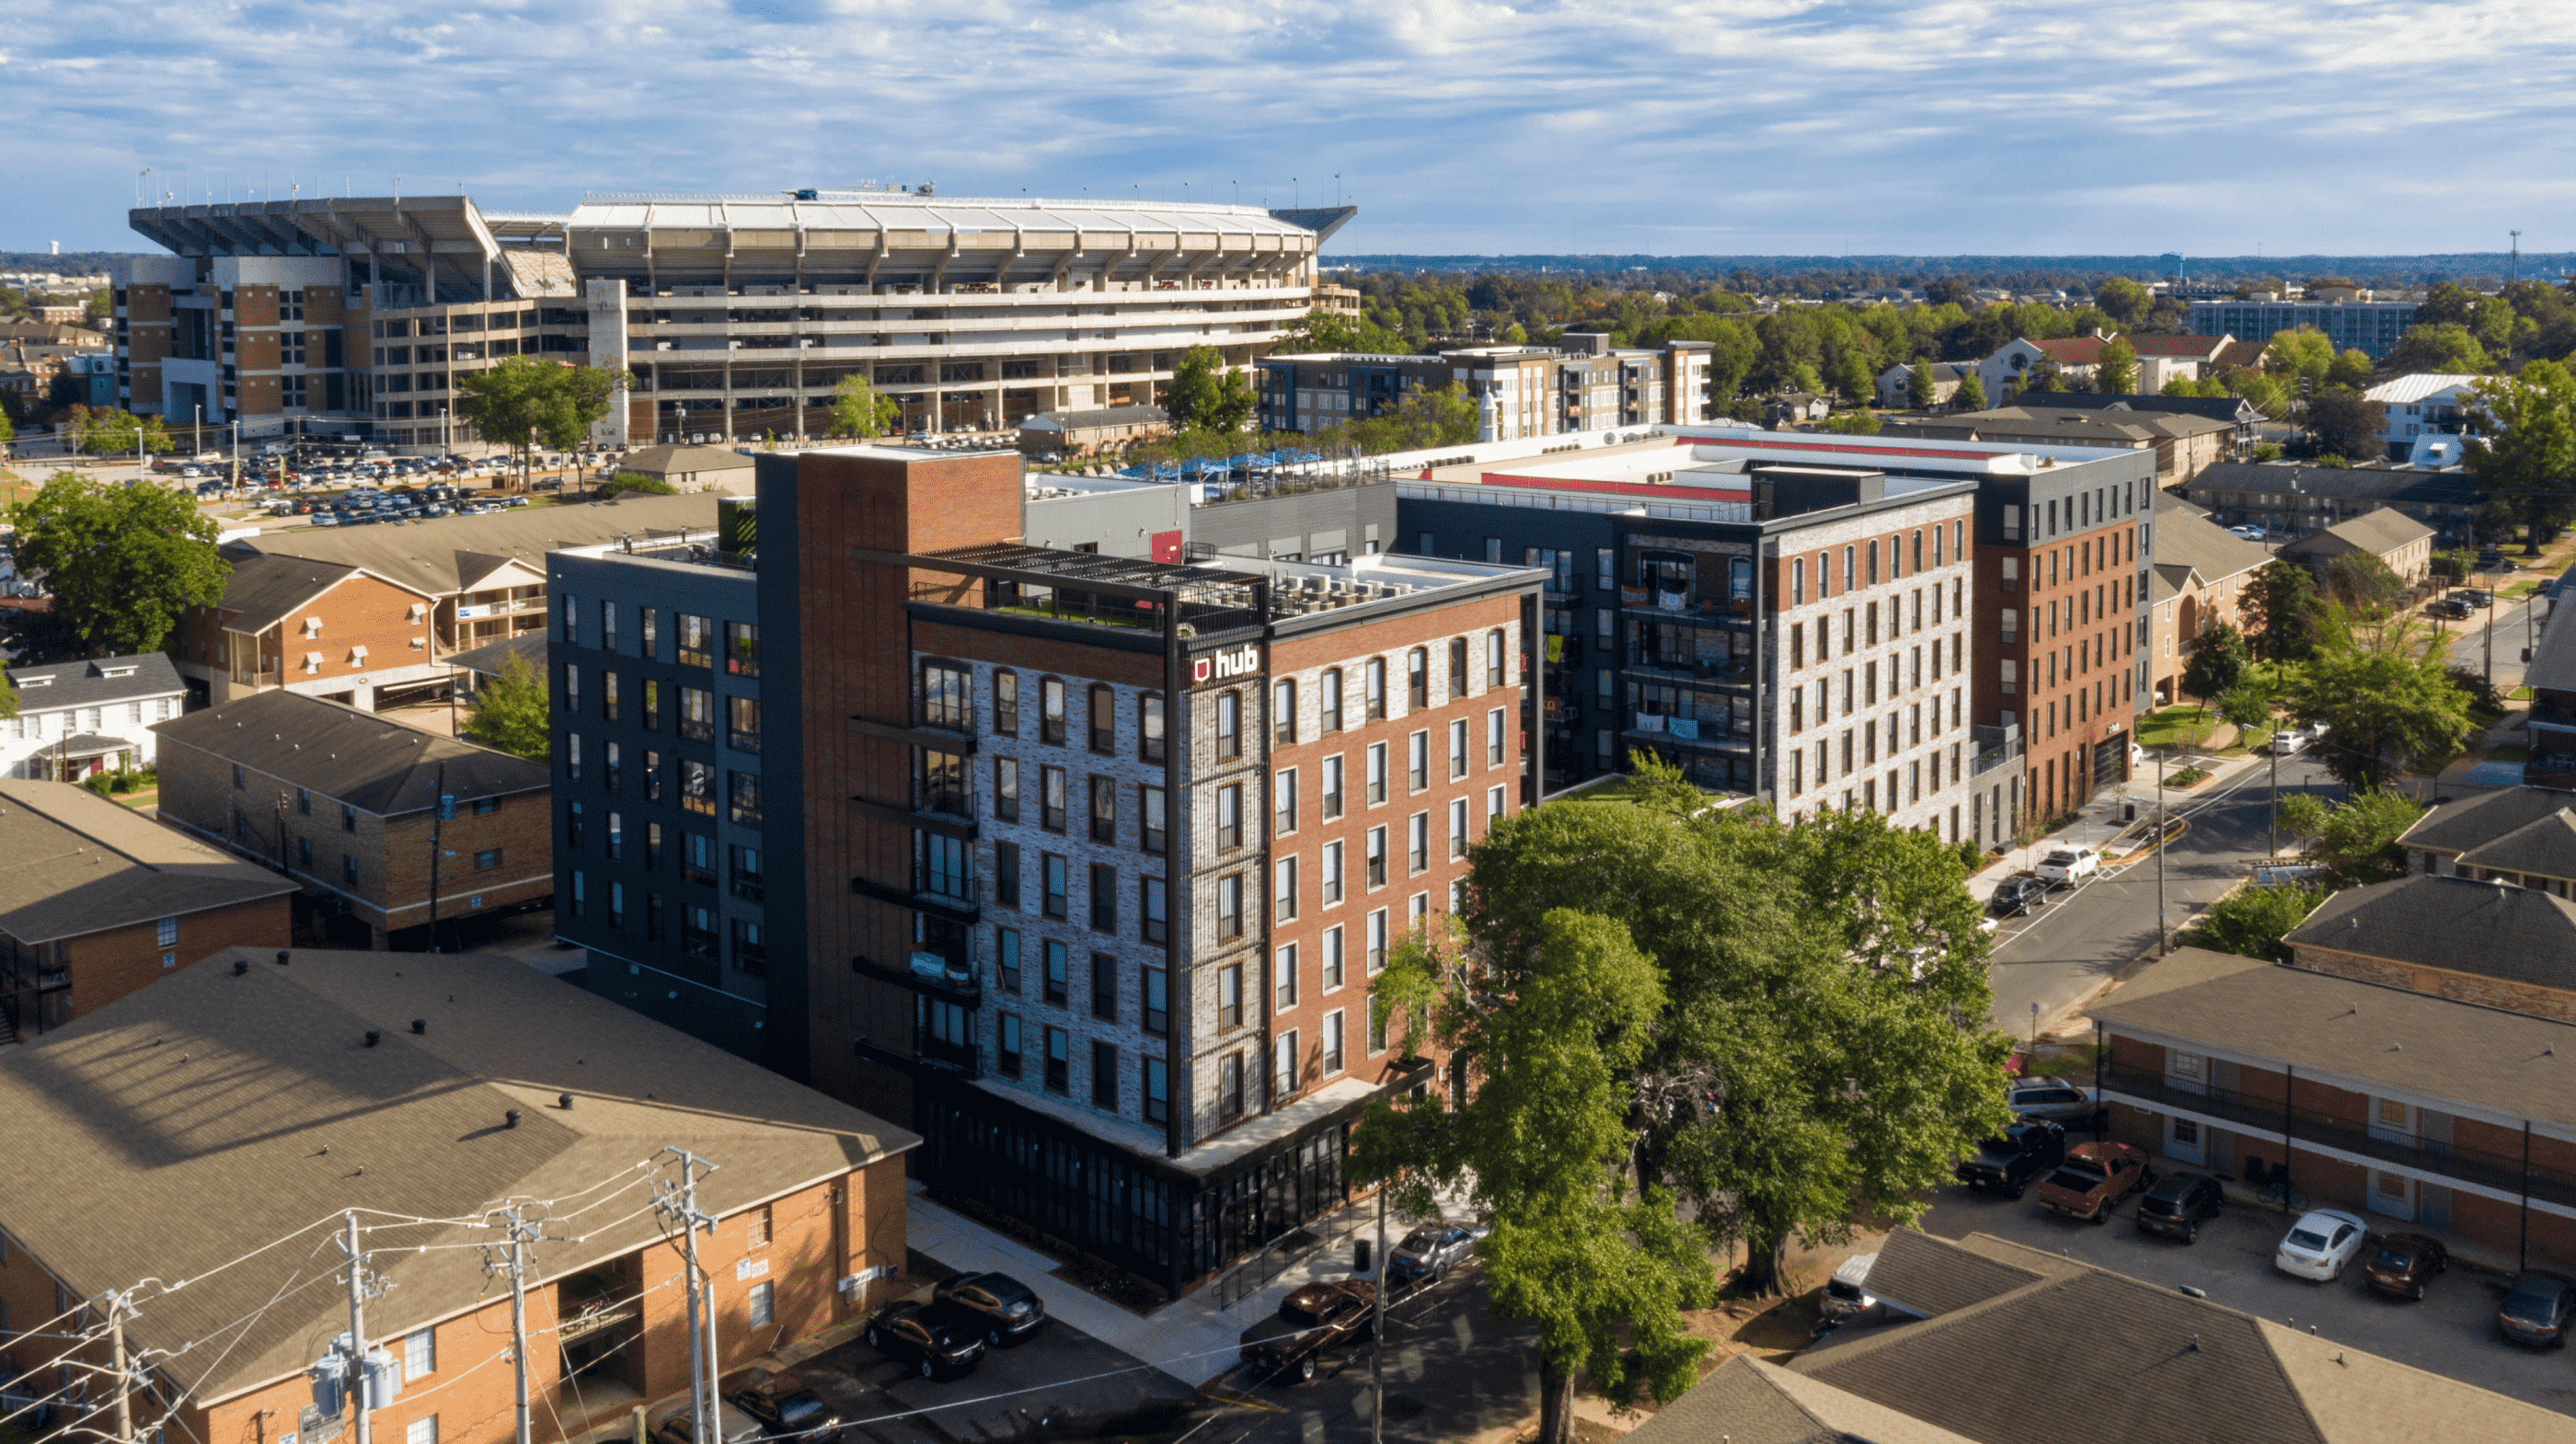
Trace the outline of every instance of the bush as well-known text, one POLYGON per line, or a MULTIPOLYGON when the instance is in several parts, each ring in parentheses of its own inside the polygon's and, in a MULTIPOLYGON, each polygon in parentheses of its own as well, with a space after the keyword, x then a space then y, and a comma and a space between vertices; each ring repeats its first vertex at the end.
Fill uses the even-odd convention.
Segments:
POLYGON ((677 493, 677 487, 665 479, 634 471, 618 471, 600 490, 600 497, 607 498, 624 493, 667 495, 677 493))
POLYGON ((2209 777, 2210 773, 2196 766, 2187 766, 2168 775, 2164 785, 2169 788, 2181 789, 2193 786, 2209 777))
POLYGON ((2232 954, 2278 962, 2290 962, 2290 952, 2282 941, 2287 932, 2295 930, 2323 898, 2319 890, 2287 884, 2266 887, 2247 885, 2212 905, 2199 926, 2180 940, 2183 944, 2232 954))
POLYGON ((1975 841, 1962 839, 1957 846, 1957 852, 1964 869, 1973 876, 1985 863, 1985 855, 1975 841))
POLYGON ((2504 711, 2504 701, 2481 668, 2464 664, 2454 664, 2446 668, 2445 673, 2449 680, 2467 695, 2473 708, 2491 712, 2504 711))
POLYGON ((103 797, 109 796, 116 774, 108 772, 92 773, 81 780, 80 785, 103 797))

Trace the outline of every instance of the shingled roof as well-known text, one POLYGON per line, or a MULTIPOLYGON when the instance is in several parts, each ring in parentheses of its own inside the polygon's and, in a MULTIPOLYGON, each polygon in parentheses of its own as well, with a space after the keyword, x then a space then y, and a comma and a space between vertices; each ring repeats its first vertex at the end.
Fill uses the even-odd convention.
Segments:
POLYGON ((270 531, 239 541, 226 551, 238 567, 250 555, 290 556, 362 569, 382 579, 432 597, 445 597, 469 586, 478 565, 485 574, 498 559, 517 559, 542 574, 546 551, 606 543, 652 531, 713 530, 718 497, 708 492, 676 495, 630 495, 611 500, 508 510, 487 515, 440 518, 408 525, 353 528, 296 528, 270 531))
POLYGON ((2446 855, 2456 855, 2509 834, 2537 820, 2576 805, 2576 791, 2519 786, 2439 803, 2415 822, 2398 840, 2401 847, 2446 855))
POLYGON ((2339 522, 2284 546, 2281 555, 2329 557, 2357 549, 2382 558, 2408 545, 2431 538, 2433 529, 2396 509, 2384 507, 2339 522))
POLYGON ((2558 880, 2576 879, 2576 810, 2564 808, 2512 832, 2460 854, 2458 862, 2465 867, 2558 880))
POLYGON ((2536 889, 2458 877, 2421 875, 2334 893, 2284 939, 2294 947, 2309 947, 2559 989, 2576 990, 2576 903, 2536 889))
POLYGON ((543 764, 390 721, 377 714, 285 689, 255 693, 154 726, 161 739, 245 766, 382 817, 424 809, 435 804, 443 765, 446 792, 462 800, 547 789, 550 775, 543 764))
POLYGON ((0 887, 0 931, 26 946, 296 892, 289 880, 159 824, 118 803, 71 783, 0 779, 0 887))

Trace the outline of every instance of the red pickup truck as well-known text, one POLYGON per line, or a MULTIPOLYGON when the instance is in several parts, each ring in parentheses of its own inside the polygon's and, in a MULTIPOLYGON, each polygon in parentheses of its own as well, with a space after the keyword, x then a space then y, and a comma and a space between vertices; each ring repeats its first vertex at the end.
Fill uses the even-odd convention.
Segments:
POLYGON ((2106 1223, 2114 1206, 2128 1194, 2145 1186, 2152 1179, 2143 1152, 2134 1146, 2113 1142, 2089 1142, 2076 1145, 2062 1162, 2040 1183, 2039 1200, 2045 1208, 2062 1215, 2098 1224, 2106 1223))

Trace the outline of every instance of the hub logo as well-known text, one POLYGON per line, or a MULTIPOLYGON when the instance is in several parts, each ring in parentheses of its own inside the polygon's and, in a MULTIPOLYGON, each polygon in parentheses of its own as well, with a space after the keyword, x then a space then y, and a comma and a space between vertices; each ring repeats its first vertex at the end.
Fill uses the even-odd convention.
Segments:
POLYGON ((1196 684, 1254 674, 1260 669, 1260 653, 1257 645, 1247 644, 1241 648, 1198 658, 1194 661, 1193 680, 1196 684))

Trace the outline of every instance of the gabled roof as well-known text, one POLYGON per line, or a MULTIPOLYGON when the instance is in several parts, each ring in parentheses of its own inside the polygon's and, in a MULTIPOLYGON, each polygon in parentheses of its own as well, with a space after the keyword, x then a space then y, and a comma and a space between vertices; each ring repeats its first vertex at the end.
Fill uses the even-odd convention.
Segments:
POLYGON ((2155 334, 2128 332, 2121 335, 2137 355, 2209 359, 2230 341, 2228 337, 2210 336, 2155 334))
POLYGON ((1889 1232, 1869 1273, 1868 1291, 1904 1311, 1930 1319, 1975 1305, 2062 1272, 2050 1263, 2008 1261, 1954 1245, 1913 1229, 1896 1229, 1889 1232))
POLYGON ((2282 547, 2283 554, 2332 556, 2348 550, 2357 550, 2383 557, 2413 543, 2430 539, 2433 529, 2393 508, 2384 507, 2343 520, 2282 547))
POLYGON ((443 766, 446 792, 462 801, 548 788, 549 772, 543 764, 386 720, 380 715, 293 691, 275 690, 252 694, 154 726, 161 738, 264 773, 375 815, 390 816, 434 806, 443 766))
POLYGON ((1732 1357, 1626 1435, 1631 1444, 1807 1444, 1976 1444, 1965 1436, 1921 1422, 1863 1398, 1742 1352, 1732 1357))
POLYGON ((618 461, 616 469, 660 476, 676 473, 746 470, 755 468, 754 458, 726 448, 683 444, 665 444, 633 452, 618 461))
POLYGON ((514 509, 478 516, 454 516, 405 524, 349 528, 298 528, 267 531, 233 544, 226 553, 238 565, 251 555, 289 556, 360 568, 383 580, 437 599, 467 588, 460 578, 470 557, 513 558, 543 574, 543 554, 556 549, 616 542, 620 537, 714 527, 718 497, 710 492, 673 495, 630 495, 602 501, 514 509))
POLYGON ((2106 341, 2098 336, 2085 336, 2032 341, 2032 345, 2060 366, 2091 367, 2099 364, 2106 341))
POLYGON ((2057 408, 2112 410, 2197 416, 2236 425, 2259 419, 2260 413, 2238 397, 2191 397, 2069 392, 2049 394, 2048 404, 2057 408))
POLYGON ((2458 855, 2460 865, 2479 869, 2562 880, 2576 879, 2576 810, 2562 809, 2512 832, 2458 855))
POLYGON ((650 1207, 652 1180, 676 1177, 661 1150, 684 1146, 719 1167, 699 1183, 699 1206, 721 1217, 913 1147, 916 1136, 508 957, 292 950, 286 961, 226 950, 179 970, 0 1057, 0 1104, 13 1149, 46 1165, 0 1169, 0 1227, 77 1296, 154 1278, 186 1288, 144 1294, 127 1330, 156 1368, 206 1403, 300 1372, 347 1320, 328 1232, 352 1208, 370 1224, 366 1245, 391 1288, 369 1307, 370 1330, 389 1338, 493 1300, 476 1248, 490 1232, 461 1223, 400 1224, 396 1219, 471 1220, 505 1199, 555 1200, 547 1240, 534 1244, 530 1287, 665 1242, 650 1207))
POLYGON ((543 629, 534 629, 468 650, 449 654, 441 659, 446 666, 470 670, 485 675, 499 675, 513 656, 526 662, 534 673, 542 677, 547 665, 548 632, 543 629))
POLYGON ((2576 903, 2539 890, 2457 877, 2421 875, 2342 891, 2330 897, 2284 939, 2288 943, 2576 992, 2576 903))
POLYGON ((2576 791, 2531 787, 2514 787, 2444 802, 2430 809, 2397 840, 2402 847, 2444 854, 2459 854, 2508 835, 2530 824, 2576 805, 2576 791))
POLYGON ((45 664, 29 664, 7 668, 8 679, 18 692, 22 714, 29 715, 72 707, 87 707, 185 693, 185 684, 168 653, 154 652, 45 664))
MULTIPOLYGON (((254 635, 302 613, 320 596, 353 577, 369 575, 361 566, 320 562, 292 556, 254 555, 235 562, 219 606, 226 630, 254 635)), ((433 595, 396 581, 386 584, 428 601, 433 595)))
POLYGON ((2224 368, 2254 367, 2260 363, 2268 344, 2260 341, 2232 341, 2219 351, 2212 364, 2224 368))
POLYGON ((2204 584, 2212 584, 2260 568, 2273 560, 2266 548, 2236 536, 2203 516, 2181 508, 2159 506, 2154 556, 2160 573, 2166 565, 2184 565, 2197 573, 2204 584))
POLYGON ((0 930, 26 946, 296 892, 288 879, 163 826, 114 801, 70 783, 0 779, 0 879, 0 930))
POLYGON ((2363 393, 2366 399, 2389 404, 2402 404, 2418 402, 2440 392, 2462 387, 2489 378, 2465 374, 2413 373, 2372 386, 2363 393))

